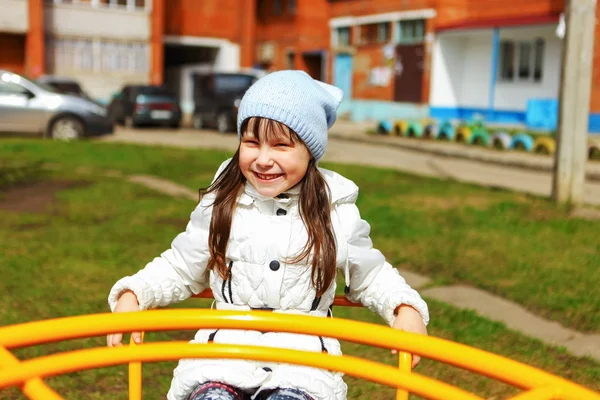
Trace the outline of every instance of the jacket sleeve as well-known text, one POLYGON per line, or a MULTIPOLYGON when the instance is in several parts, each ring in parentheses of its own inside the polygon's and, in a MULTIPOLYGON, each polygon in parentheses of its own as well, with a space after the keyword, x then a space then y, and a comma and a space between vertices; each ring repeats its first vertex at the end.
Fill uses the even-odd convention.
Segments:
POLYGON ((350 290, 347 296, 352 302, 361 302, 364 306, 377 313, 391 326, 395 320, 394 311, 397 306, 404 304, 412 306, 419 312, 425 324, 429 322, 428 306, 418 293, 408 285, 397 269, 387 262, 381 252, 373 247, 370 237, 370 225, 362 219, 358 207, 353 203, 348 202, 339 204, 336 207, 341 228, 344 233, 347 246, 347 268, 349 275, 349 284, 350 290))
POLYGON ((141 270, 135 274, 121 279, 111 289, 108 300, 112 312, 122 291, 131 290, 137 295, 141 310, 163 306, 182 301, 204 290, 209 285, 207 266, 210 254, 208 248, 208 234, 212 212, 212 202, 215 198, 207 194, 192 213, 185 231, 179 234, 173 241, 170 248, 150 262, 141 270))

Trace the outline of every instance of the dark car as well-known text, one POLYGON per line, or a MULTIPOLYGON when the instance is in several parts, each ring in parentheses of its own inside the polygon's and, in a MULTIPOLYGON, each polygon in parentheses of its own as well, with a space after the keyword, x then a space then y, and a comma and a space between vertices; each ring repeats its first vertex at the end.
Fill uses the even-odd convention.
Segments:
POLYGON ((166 88, 162 86, 142 85, 126 85, 118 94, 114 96, 108 107, 109 114, 115 122, 131 127, 135 127, 143 125, 166 125, 176 129, 180 126, 182 115, 180 106, 174 94, 166 88))
POLYGON ((70 78, 50 75, 45 75, 35 80, 39 83, 41 83, 54 89, 54 91, 63 94, 71 95, 84 98, 88 100, 93 101, 89 95, 83 90, 81 86, 77 81, 70 78))
POLYGON ((199 129, 207 127, 215 127, 218 131, 223 133, 235 130, 237 117, 238 108, 242 97, 246 91, 257 79, 256 75, 241 73, 207 73, 193 75, 194 89, 194 99, 195 105, 193 117, 193 126, 199 129))

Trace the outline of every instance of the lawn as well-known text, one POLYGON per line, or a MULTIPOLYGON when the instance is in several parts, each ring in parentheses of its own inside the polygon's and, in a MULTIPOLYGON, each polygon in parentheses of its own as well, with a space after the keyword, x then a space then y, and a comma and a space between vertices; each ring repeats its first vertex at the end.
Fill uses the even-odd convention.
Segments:
MULTIPOLYGON (((228 155, 224 152, 154 148, 87 142, 69 144, 26 140, 3 140, 0 144, 0 165, 26 165, 25 172, 0 175, 5 188, 0 194, 0 262, 2 266, 0 322, 4 325, 34 320, 107 311, 106 296, 111 284, 120 277, 134 272, 167 247, 174 236, 184 228, 194 203, 188 200, 170 198, 118 178, 104 177, 106 170, 151 174, 174 180, 195 189, 207 185, 220 161, 228 155), (50 164, 52 172, 43 172, 36 168, 37 161, 50 164)), ((363 216, 372 224, 374 244, 383 251, 393 264, 431 276, 439 283, 464 282, 490 290, 575 329, 600 332, 599 299, 590 295, 600 283, 600 224, 569 218, 567 210, 558 210, 544 200, 506 192, 412 176, 389 170, 341 165, 325 165, 355 180, 361 188, 360 205, 363 216)), ((429 333, 519 359, 600 390, 600 364, 587 359, 576 358, 468 312, 429 300, 432 317, 429 333)), ((126 399, 126 367, 89 371, 47 380, 67 398, 126 399)), ((492 399, 514 392, 511 388, 479 376, 424 360, 418 372, 457 384, 492 399)), ((164 398, 174 363, 158 363, 145 365, 145 399, 164 398)), ((392 390, 349 378, 350 399, 392 399, 392 390)), ((16 353, 22 358, 65 349, 102 345, 103 337, 20 350, 16 353)), ((386 351, 346 343, 346 353, 394 363, 394 358, 386 351)), ((336 310, 336 316, 378 322, 380 318, 366 310, 336 310)), ((149 340, 190 339, 192 332, 151 334, 149 340)), ((16 390, 0 392, 1 399, 22 399, 16 390)), ((180 307, 206 306, 206 302, 191 299, 180 307)))

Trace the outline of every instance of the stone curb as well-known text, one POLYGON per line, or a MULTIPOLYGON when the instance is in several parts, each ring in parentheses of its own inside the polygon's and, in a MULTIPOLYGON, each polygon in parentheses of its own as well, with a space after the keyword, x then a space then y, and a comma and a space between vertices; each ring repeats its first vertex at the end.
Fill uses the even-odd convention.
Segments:
MULTIPOLYGON (((365 143, 387 147, 391 146, 404 149, 448 158, 461 159, 511 167, 531 170, 543 172, 553 172, 553 161, 549 159, 544 159, 531 155, 519 155, 520 159, 516 157, 506 158, 506 155, 495 154, 492 150, 479 149, 477 150, 470 149, 467 151, 461 146, 449 144, 431 143, 421 143, 417 142, 413 139, 399 138, 384 136, 372 136, 364 134, 344 134, 330 131, 329 138, 359 143, 365 143), (522 158, 523 156, 531 158, 529 159, 522 158), (447 146, 447 148, 442 148, 442 146, 447 146)), ((588 167, 586 174, 587 181, 600 181, 600 164, 597 169, 594 165, 593 171, 588 167)))

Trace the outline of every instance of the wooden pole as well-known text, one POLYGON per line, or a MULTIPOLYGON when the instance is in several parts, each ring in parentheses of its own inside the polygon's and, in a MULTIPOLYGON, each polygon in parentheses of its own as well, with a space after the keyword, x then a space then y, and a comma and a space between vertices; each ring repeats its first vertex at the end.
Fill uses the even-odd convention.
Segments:
POLYGON ((577 206, 583 204, 587 144, 591 81, 594 50, 593 46, 594 38, 596 0, 567 0, 565 11, 566 30, 563 47, 561 79, 559 101, 559 112, 553 184, 553 201, 562 204, 570 204, 577 206))

